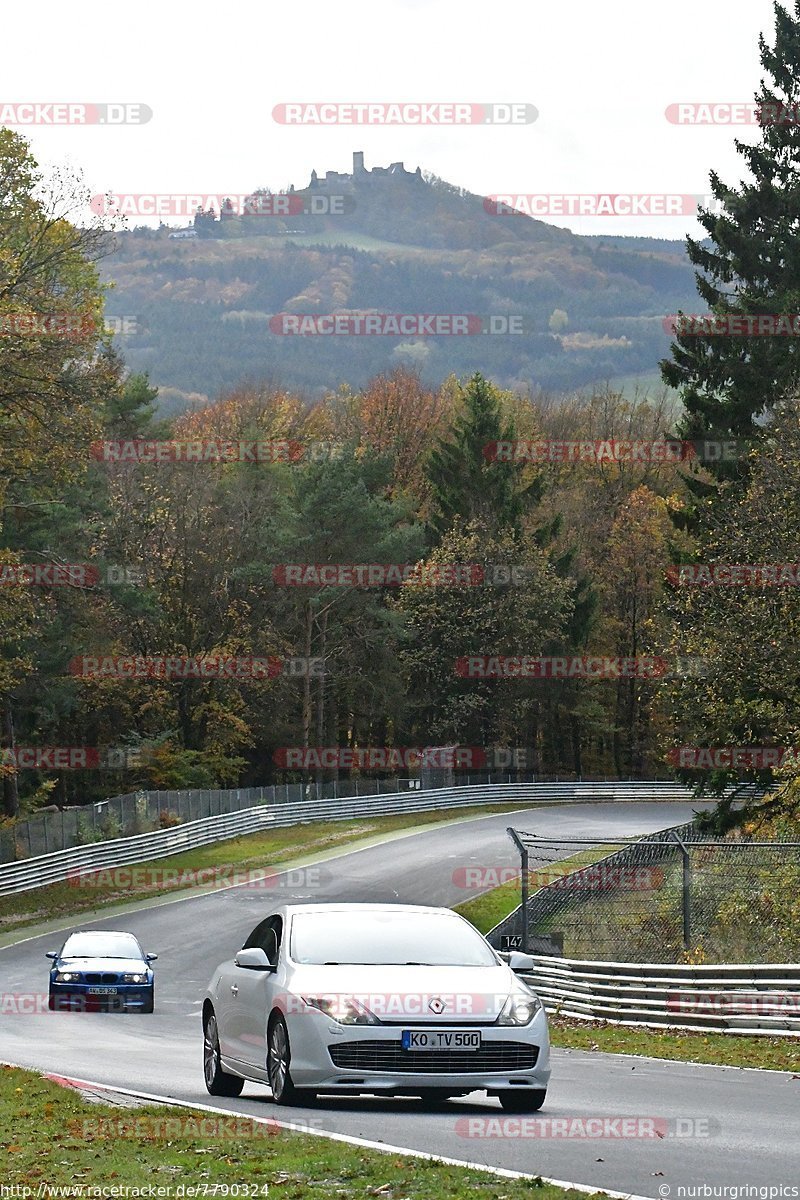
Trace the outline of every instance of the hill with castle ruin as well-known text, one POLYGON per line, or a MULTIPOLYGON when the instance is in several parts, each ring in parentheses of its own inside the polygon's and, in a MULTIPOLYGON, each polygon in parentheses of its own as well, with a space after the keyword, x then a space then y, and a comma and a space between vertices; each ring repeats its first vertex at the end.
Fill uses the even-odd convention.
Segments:
POLYGON ((398 162, 367 168, 362 152, 354 153, 352 172, 312 171, 306 185, 277 195, 262 187, 243 200, 200 212, 178 241, 173 228, 137 228, 117 235, 116 251, 101 264, 106 280, 114 283, 107 312, 127 318, 121 348, 132 370, 146 370, 162 391, 168 410, 181 407, 189 396, 213 396, 245 380, 268 378, 312 397, 346 382, 354 386, 397 365, 412 366, 429 382, 480 370, 503 385, 558 392, 634 375, 652 377, 669 344, 663 316, 695 305, 694 279, 681 242, 640 238, 584 237, 531 217, 498 217, 485 199, 398 162), (472 319, 467 337, 437 334, 411 323, 407 332, 374 336, 319 331, 319 336, 286 336, 280 314, 367 314, 463 314, 472 319))

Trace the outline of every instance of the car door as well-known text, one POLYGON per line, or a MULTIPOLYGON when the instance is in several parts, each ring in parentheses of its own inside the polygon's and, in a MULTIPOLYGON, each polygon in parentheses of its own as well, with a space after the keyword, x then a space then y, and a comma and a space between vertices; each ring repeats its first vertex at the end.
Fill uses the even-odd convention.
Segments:
MULTIPOLYGON (((226 981, 229 991, 226 1001, 226 1040, 229 1054, 245 1065, 254 1073, 266 1075, 266 1031, 267 1017, 272 1005, 272 997, 275 987, 276 973, 233 965, 226 981)), ((260 923, 247 940, 243 948, 261 947, 271 962, 278 966, 281 952, 282 922, 280 916, 273 916, 260 923)))

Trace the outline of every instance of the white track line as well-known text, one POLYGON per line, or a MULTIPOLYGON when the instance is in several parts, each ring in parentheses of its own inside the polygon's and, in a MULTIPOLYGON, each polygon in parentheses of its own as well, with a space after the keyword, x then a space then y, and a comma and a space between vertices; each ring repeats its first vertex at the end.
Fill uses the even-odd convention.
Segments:
MULTIPOLYGON (((257 1116, 247 1113, 125 1088, 46 1072, 37 1072, 44 1077, 63 1086, 86 1088, 138 1098, 169 1106, 175 1106, 217 1115, 244 1117, 257 1123, 379 1151, 385 1153, 401 1154, 406 1156, 482 1172, 505 1178, 518 1179, 540 1179, 545 1183, 564 1189, 570 1189, 589 1195, 604 1195, 617 1200, 653 1200, 653 1198, 575 1183, 454 1158, 430 1154, 422 1151, 343 1134, 295 1125, 290 1122, 257 1116)), ((18 1064, 0 1060, 4 1065, 28 1070, 18 1064)))

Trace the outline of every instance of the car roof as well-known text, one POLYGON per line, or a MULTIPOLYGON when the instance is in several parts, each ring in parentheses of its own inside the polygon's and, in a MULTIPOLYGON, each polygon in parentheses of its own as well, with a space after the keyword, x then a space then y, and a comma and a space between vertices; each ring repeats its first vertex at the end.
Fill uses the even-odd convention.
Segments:
POLYGON ((287 916, 298 912, 309 913, 334 913, 339 912, 351 915, 375 913, 439 914, 458 918, 458 914, 445 907, 386 902, 382 903, 338 902, 314 902, 302 903, 292 902, 278 907, 274 911, 283 911, 287 916))
POLYGON ((107 931, 103 930, 75 930, 68 934, 64 941, 63 946, 65 946, 74 938, 86 938, 95 940, 99 942, 108 940, 114 938, 123 938, 127 939, 141 951, 141 947, 135 935, 126 931, 111 930, 107 931))
POLYGON ((73 931, 67 935, 67 940, 74 936, 114 937, 126 937, 136 941, 138 940, 135 935, 127 931, 115 930, 86 930, 81 929, 73 931))

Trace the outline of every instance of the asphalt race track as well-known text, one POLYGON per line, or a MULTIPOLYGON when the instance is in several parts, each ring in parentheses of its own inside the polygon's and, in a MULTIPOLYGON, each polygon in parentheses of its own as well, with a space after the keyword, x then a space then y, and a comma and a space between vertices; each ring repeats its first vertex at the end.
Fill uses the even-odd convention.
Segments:
MULTIPOLYGON (((504 813, 414 834, 326 861, 294 892, 280 880, 272 888, 236 887, 82 925, 128 929, 137 935, 145 950, 158 953, 154 1015, 2 1012, 1 1060, 28 1067, 261 1116, 269 1116, 417 1150, 645 1196, 684 1200, 678 1187, 800 1185, 800 1079, 786 1074, 690 1065, 585 1052, 555 1051, 548 1101, 537 1119, 512 1117, 480 1092, 428 1112, 414 1099, 331 1098, 305 1109, 276 1109, 268 1089, 246 1083, 241 1099, 209 1098, 202 1080, 200 1010, 203 992, 216 963, 232 956, 256 922, 268 911, 272 897, 455 904, 470 895, 453 881, 453 871, 470 864, 518 866, 518 858, 504 830, 510 824, 548 836, 603 837, 642 834, 690 819, 691 804, 633 803, 578 805, 504 813), (655 1118, 666 1137, 550 1137, 543 1118, 655 1118), (482 1125, 477 1117, 499 1119, 482 1125)), ((43 953, 60 945, 60 936, 49 934, 0 950, 0 994, 46 994, 48 965, 43 953)))

